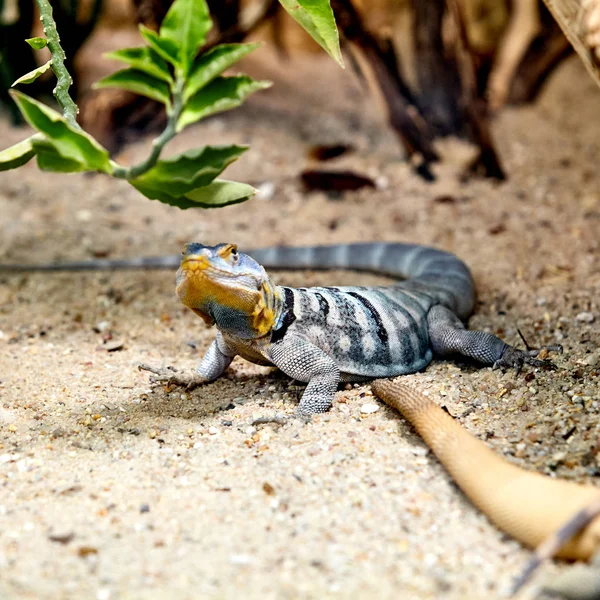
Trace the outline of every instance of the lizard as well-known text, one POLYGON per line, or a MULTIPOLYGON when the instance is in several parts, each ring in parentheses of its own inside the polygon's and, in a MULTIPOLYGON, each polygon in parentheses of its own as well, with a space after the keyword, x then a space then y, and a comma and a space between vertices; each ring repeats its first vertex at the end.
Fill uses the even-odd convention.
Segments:
MULTIPOLYGON (((475 306, 475 286, 468 266, 451 253, 419 245, 398 243, 357 243, 328 246, 292 247, 280 246, 241 253, 235 244, 225 243, 209 246, 193 242, 186 244, 181 257, 150 258, 121 261, 101 260, 60 265, 41 265, 42 270, 171 267, 178 263, 176 291, 181 302, 211 326, 216 325, 217 335, 187 385, 191 388, 214 380, 223 374, 237 354, 257 364, 274 365, 293 379, 307 384, 298 407, 298 414, 305 417, 328 411, 340 382, 356 382, 423 371, 432 359, 461 355, 489 366, 520 369, 525 364, 541 367, 553 364, 537 357, 541 349, 517 349, 489 332, 467 330, 465 324, 475 306), (276 285, 265 269, 348 269, 373 272, 400 280, 389 286, 292 288, 276 285)), ((0 270, 24 270, 18 267, 3 266, 0 270)), ((547 349, 563 350, 556 345, 547 349)))

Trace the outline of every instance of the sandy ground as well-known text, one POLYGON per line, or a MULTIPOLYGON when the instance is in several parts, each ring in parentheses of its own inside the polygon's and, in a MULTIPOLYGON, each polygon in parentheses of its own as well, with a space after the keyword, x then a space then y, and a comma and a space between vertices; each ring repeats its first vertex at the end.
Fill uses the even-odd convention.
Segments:
MULTIPOLYGON (((530 554, 500 533, 464 499, 412 429, 383 403, 373 415, 361 416, 361 406, 374 403, 368 384, 338 392, 332 412, 301 424, 251 426, 254 417, 293 412, 300 390, 279 373, 236 360, 225 378, 190 393, 149 384, 148 375, 137 370, 139 362, 191 371, 215 334, 176 301, 172 272, 25 274, 0 275, 0 597, 61 599, 216 598, 499 598, 530 554)), ((592 483, 600 472, 600 304, 599 226, 600 222, 600 93, 575 59, 561 68, 536 106, 503 111, 493 128, 510 180, 501 185, 479 180, 461 183, 458 177, 467 152, 457 143, 444 143, 445 163, 437 168, 438 182, 426 185, 399 160, 398 144, 352 78, 325 59, 294 65, 300 75, 290 79, 291 66, 255 65, 254 73, 275 79, 275 87, 240 110, 190 129, 168 149, 173 152, 202 143, 250 142, 253 149, 228 171, 228 176, 256 184, 264 193, 246 204, 215 211, 184 212, 144 199, 125 183, 100 177, 41 174, 34 164, 0 177, 0 254, 3 262, 31 262, 178 253, 185 241, 234 241, 244 246, 361 240, 403 240, 436 245, 459 254, 472 268, 479 290, 479 303, 470 327, 492 331, 516 345, 518 326, 532 344, 563 343, 565 350, 553 372, 504 373, 463 363, 440 362, 409 378, 439 400, 472 432, 523 467, 592 483), (380 188, 331 198, 322 193, 304 193, 297 177, 311 144, 352 141, 357 151, 331 165, 356 169, 377 178, 380 188)), ((375 278, 345 273, 281 273, 279 282, 297 285, 372 282, 375 278)), ((20 140, 26 133, 0 124, 3 147, 20 140)), ((131 161, 146 154, 141 143, 120 158, 131 161)))

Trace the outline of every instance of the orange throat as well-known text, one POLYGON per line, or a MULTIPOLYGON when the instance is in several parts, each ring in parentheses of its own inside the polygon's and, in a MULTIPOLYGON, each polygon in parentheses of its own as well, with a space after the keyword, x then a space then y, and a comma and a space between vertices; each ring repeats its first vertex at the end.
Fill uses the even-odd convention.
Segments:
POLYGON ((246 317, 247 325, 254 337, 261 337, 268 334, 275 325, 277 314, 278 294, 275 288, 267 282, 263 283, 260 290, 252 290, 236 285, 235 276, 229 281, 222 278, 218 280, 213 275, 212 270, 207 261, 197 260, 183 262, 178 274, 178 281, 176 292, 182 303, 203 319, 208 326, 214 325, 215 321, 211 313, 211 306, 218 306, 246 317))

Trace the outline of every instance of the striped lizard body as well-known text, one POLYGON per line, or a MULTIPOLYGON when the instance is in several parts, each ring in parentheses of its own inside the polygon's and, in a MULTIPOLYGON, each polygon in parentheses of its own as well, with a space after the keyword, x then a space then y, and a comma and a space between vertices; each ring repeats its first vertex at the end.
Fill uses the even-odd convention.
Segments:
POLYGON ((302 415, 328 411, 340 381, 355 381, 406 374, 424 369, 433 358, 459 354, 486 364, 519 369, 525 363, 541 366, 548 363, 536 359, 538 350, 517 350, 490 333, 466 330, 464 324, 474 308, 475 292, 472 276, 465 264, 453 255, 443 251, 416 245, 384 242, 330 246, 265 248, 243 255, 234 244, 203 245, 198 243, 187 244, 181 257, 162 257, 115 261, 104 260, 58 265, 22 266, 0 265, 0 271, 153 268, 172 268, 178 265, 176 290, 180 300, 209 325, 216 325, 219 332, 197 369, 197 375, 187 383, 190 388, 221 376, 235 356, 239 355, 255 363, 275 365, 291 377, 308 384, 298 408, 302 415), (280 287, 271 280, 264 267, 272 269, 349 269, 373 272, 403 280, 386 287, 328 287, 300 288, 280 287))
POLYGON ((461 354, 485 364, 519 368, 525 363, 540 365, 547 364, 535 358, 538 351, 523 351, 508 345, 492 334, 466 330, 464 323, 474 308, 475 292, 472 277, 466 265, 453 255, 440 250, 409 244, 387 243, 354 244, 300 248, 278 247, 254 251, 250 255, 239 253, 235 245, 223 244, 211 247, 193 243, 186 246, 177 279, 177 292, 182 302, 204 319, 207 324, 218 326, 217 337, 198 368, 197 383, 210 381, 221 375, 236 354, 258 364, 273 364, 291 377, 308 384, 300 403, 299 412, 304 415, 327 411, 340 381, 358 381, 376 377, 389 377, 423 370, 434 357, 461 354), (404 279, 388 287, 326 287, 302 288, 278 287, 269 277, 264 267, 278 269, 350 269, 373 272, 404 279))
POLYGON ((290 334, 303 336, 335 359, 343 379, 387 377, 420 371, 432 361, 432 349, 429 342, 427 316, 433 305, 442 304, 466 320, 471 312, 475 297, 473 281, 466 266, 454 256, 439 250, 408 244, 371 243, 302 248, 276 247, 253 252, 252 256, 263 265, 273 269, 347 269, 367 271, 405 279, 390 287, 349 287, 281 288, 284 299, 283 312, 290 311, 296 318, 288 330, 290 334))

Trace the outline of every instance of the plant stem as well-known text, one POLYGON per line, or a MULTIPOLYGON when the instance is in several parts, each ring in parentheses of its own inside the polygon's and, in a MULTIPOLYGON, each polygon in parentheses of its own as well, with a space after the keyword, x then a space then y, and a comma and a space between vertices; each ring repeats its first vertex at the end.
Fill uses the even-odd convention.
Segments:
POLYGON ((183 98, 184 78, 178 77, 173 90, 173 103, 172 108, 168 115, 167 125, 159 137, 155 138, 152 143, 152 151, 146 159, 136 165, 130 167, 126 167, 113 163, 113 177, 130 180, 136 178, 149 170, 156 165, 163 149, 166 145, 176 134, 176 127, 183 108, 183 98))
POLYGON ((40 18, 43 24, 44 33, 48 41, 48 47, 52 56, 51 63, 52 69, 57 78, 57 84, 53 91, 54 95, 62 109, 65 118, 69 124, 78 129, 81 129, 76 120, 78 110, 77 106, 69 94, 69 88, 72 83, 72 79, 64 63, 65 57, 65 53, 60 43, 60 40, 52 13, 52 7, 49 0, 35 0, 40 10, 40 18))

